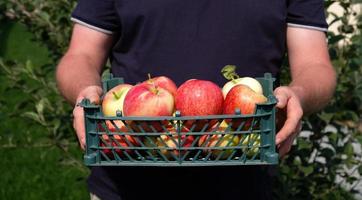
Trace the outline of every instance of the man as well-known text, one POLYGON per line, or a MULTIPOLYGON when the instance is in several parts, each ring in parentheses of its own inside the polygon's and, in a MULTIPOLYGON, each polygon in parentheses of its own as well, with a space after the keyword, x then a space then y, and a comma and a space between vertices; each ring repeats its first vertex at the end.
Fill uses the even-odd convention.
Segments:
MULTIPOLYGON (((336 82, 335 73, 329 59, 325 35, 327 26, 323 10, 323 0, 299 0, 276 1, 233 0, 227 1, 205 0, 164 1, 160 0, 135 0, 131 1, 119 0, 80 0, 72 15, 72 19, 75 23, 69 49, 61 60, 57 69, 57 80, 60 91, 68 101, 74 105, 85 97, 98 104, 102 93, 100 75, 108 58, 110 58, 113 75, 124 77, 126 82, 132 84, 144 80, 150 72, 153 76, 164 75, 174 80, 178 85, 189 78, 212 80, 221 86, 225 82, 220 73, 222 67, 229 64, 238 66, 237 73, 242 76, 260 77, 266 72, 271 72, 273 76, 278 77, 284 54, 288 53, 292 80, 289 85, 277 87, 274 92, 278 100, 277 109, 285 116, 283 125, 275 137, 279 153, 282 157, 289 151, 294 140, 300 130, 300 121, 303 115, 317 111, 327 104, 333 94, 336 82)), ((187 168, 94 167, 88 181, 90 192, 103 199, 271 199, 270 168, 255 166, 241 167, 187 168)), ((73 123, 82 149, 85 143, 82 107, 75 106, 73 123)))

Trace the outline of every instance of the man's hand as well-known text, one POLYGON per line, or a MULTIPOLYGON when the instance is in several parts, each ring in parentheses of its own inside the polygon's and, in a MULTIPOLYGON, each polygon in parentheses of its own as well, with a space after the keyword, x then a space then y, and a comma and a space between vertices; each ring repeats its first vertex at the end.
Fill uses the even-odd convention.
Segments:
POLYGON ((84 115, 84 111, 82 107, 78 106, 78 102, 79 103, 85 98, 89 99, 91 103, 99 104, 100 102, 100 97, 102 93, 102 91, 101 87, 97 86, 89 86, 85 88, 79 93, 79 94, 77 98, 76 104, 73 110, 73 117, 74 115, 73 124, 73 128, 75 129, 78 139, 80 146, 84 151, 85 147, 85 132, 84 115))
POLYGON ((277 109, 277 126, 280 125, 279 130, 276 136, 276 144, 279 150, 280 155, 283 156, 289 151, 294 141, 301 129, 301 119, 303 115, 307 115, 315 112, 323 108, 329 101, 332 98, 336 83, 336 74, 330 62, 325 34, 320 31, 305 28, 291 27, 287 27, 287 46, 290 69, 292 81, 288 86, 279 87, 273 92, 278 100, 277 109))
POLYGON ((283 86, 275 89, 274 94, 278 100, 278 102, 276 106, 278 110, 277 113, 277 126, 279 131, 276 136, 276 144, 279 150, 280 157, 282 157, 290 151, 292 145, 294 140, 298 135, 301 129, 301 120, 303 116, 303 111, 300 100, 291 87, 283 86))

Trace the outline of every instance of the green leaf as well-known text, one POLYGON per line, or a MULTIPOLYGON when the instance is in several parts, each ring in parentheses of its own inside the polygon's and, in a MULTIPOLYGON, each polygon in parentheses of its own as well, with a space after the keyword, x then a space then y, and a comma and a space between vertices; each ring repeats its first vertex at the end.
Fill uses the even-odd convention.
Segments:
POLYGON ((362 165, 358 167, 358 171, 361 176, 362 174, 362 165))
POLYGON ((330 45, 331 44, 334 44, 345 38, 345 36, 343 35, 338 35, 330 37, 328 41, 330 45))
POLYGON ((26 117, 35 121, 41 122, 39 121, 41 121, 37 113, 33 112, 26 112, 21 116, 26 117))
POLYGON ((352 144, 351 143, 347 143, 344 148, 344 153, 349 157, 353 155, 354 154, 354 150, 352 144))
POLYGON ((306 176, 310 175, 314 170, 314 167, 312 165, 305 167, 301 167, 300 169, 304 174, 306 176))
POLYGON ((36 105, 36 109, 38 114, 42 115, 43 114, 44 106, 44 99, 40 100, 36 105))
POLYGON ((331 132, 329 136, 329 139, 333 146, 337 144, 338 137, 337 133, 333 132, 331 132))
POLYGON ((311 143, 305 140, 301 139, 299 140, 298 141, 298 150, 309 149, 311 149, 312 145, 311 143))
POLYGON ((322 112, 318 114, 318 117, 328 124, 329 124, 331 120, 334 116, 336 114, 332 113, 330 113, 322 112))
POLYGON ((362 135, 357 136, 356 138, 361 145, 362 143, 362 135))
POLYGON ((39 16, 47 22, 50 22, 50 15, 48 13, 44 12, 39 12, 39 16))
POLYGON ((227 65, 223 67, 221 71, 222 75, 228 80, 233 80, 239 78, 239 76, 236 72, 236 66, 234 65, 227 65))
POLYGON ((332 149, 328 148, 323 148, 321 151, 321 156, 325 157, 327 159, 331 159, 335 154, 335 153, 332 149))

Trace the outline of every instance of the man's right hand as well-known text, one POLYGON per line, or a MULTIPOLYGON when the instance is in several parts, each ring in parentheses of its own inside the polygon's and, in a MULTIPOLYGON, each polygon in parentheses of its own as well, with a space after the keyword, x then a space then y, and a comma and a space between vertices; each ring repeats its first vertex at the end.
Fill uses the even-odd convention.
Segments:
POLYGON ((81 101, 85 98, 89 99, 91 103, 98 104, 100 103, 100 97, 102 94, 102 88, 99 86, 89 86, 80 91, 76 101, 76 104, 73 110, 73 118, 74 116, 73 123, 73 128, 75 129, 78 139, 80 146, 84 151, 85 148, 85 130, 84 115, 84 111, 82 107, 78 105, 81 101))

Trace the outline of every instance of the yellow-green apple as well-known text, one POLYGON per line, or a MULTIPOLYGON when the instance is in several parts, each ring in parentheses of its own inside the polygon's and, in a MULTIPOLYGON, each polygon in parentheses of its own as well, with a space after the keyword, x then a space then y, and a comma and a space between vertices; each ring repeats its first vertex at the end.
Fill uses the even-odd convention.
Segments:
POLYGON ((262 86, 259 81, 251 77, 239 77, 239 76, 236 72, 236 66, 232 65, 226 65, 221 71, 222 75, 230 82, 228 82, 223 86, 222 90, 224 98, 226 98, 227 93, 236 85, 243 84, 250 87, 253 90, 257 93, 259 94, 263 94, 263 91, 262 86))
MULTIPOLYGON (((240 84, 242 85, 237 85, 232 88, 228 93, 225 99, 223 111, 224 114, 234 114, 236 109, 240 109, 241 114, 247 115, 250 114, 254 114, 256 107, 257 104, 259 104, 267 102, 267 98, 263 95, 255 92, 250 87, 240 84)), ((233 128, 238 128, 243 121, 244 123, 243 129, 249 129, 252 121, 252 117, 247 119, 240 119, 226 120, 229 124, 230 120, 233 124, 232 125, 233 128)))
POLYGON ((238 145, 239 141, 240 140, 238 135, 230 134, 216 134, 214 135, 202 135, 198 141, 198 145, 201 147, 207 147, 212 149, 207 149, 206 148, 204 152, 209 153, 210 151, 212 155, 215 159, 216 158, 220 156, 220 159, 227 159, 235 150, 236 152, 236 148, 222 148, 225 147, 235 147, 238 145), (214 149, 212 148, 219 147, 221 148, 219 149, 214 149))
MULTIPOLYGON (((124 116, 148 117, 165 116, 172 116, 174 109, 175 102, 174 101, 174 96, 168 91, 160 87, 155 86, 151 84, 139 84, 132 87, 127 94, 124 101, 124 106, 123 108, 124 116)), ((148 132, 153 130, 148 124, 146 121, 139 120, 141 121, 133 121, 132 126, 136 131, 140 131, 137 127, 137 125, 141 126, 143 130, 148 132)), ((156 130, 162 130, 162 125, 168 123, 157 121, 153 121, 149 123, 156 130)))
MULTIPOLYGON (((183 150, 179 151, 179 149, 190 147, 191 147, 194 140, 194 136, 192 135, 186 135, 182 134, 179 142, 179 136, 176 132, 175 128, 171 129, 169 129, 169 133, 173 135, 172 136, 164 134, 157 138, 157 143, 158 147, 168 147, 173 149, 174 150, 169 150, 165 149, 161 150, 161 153, 165 155, 165 156, 169 158, 172 157, 172 154, 176 156, 183 155, 190 150, 183 150)), ((181 133, 186 133, 189 131, 185 128, 183 128, 181 133)))
MULTIPOLYGON (((192 135, 187 135, 188 129, 184 127, 181 132, 182 134, 180 139, 181 143, 179 143, 179 135, 178 135, 175 127, 170 127, 166 129, 169 131, 167 133, 163 132, 160 136, 156 137, 148 136, 150 137, 146 138, 144 143, 146 147, 157 147, 162 154, 168 158, 172 158, 175 156, 184 155, 188 150, 184 150, 178 151, 183 148, 191 147, 194 140, 194 136, 192 135), (170 149, 164 149, 166 148, 172 148, 170 149)), ((152 152, 154 155, 158 155, 157 150, 153 150, 152 152)))
POLYGON ((243 77, 241 78, 233 79, 225 84, 222 89, 223 94, 224 98, 225 98, 227 94, 231 89, 233 87, 236 85, 242 84, 248 86, 257 93, 259 94, 263 94, 263 90, 262 86, 259 81, 251 77, 243 77))
POLYGON ((102 111, 105 117, 106 116, 116 116, 116 112, 119 111, 123 111, 124 98, 128 92, 133 86, 129 84, 121 84, 116 86, 107 92, 104 96, 102 102, 102 111))
POLYGON ((156 87, 160 87, 167 90, 168 91, 174 96, 175 96, 177 89, 177 87, 175 83, 169 78, 165 76, 159 76, 152 78, 149 76, 150 78, 142 83, 145 84, 150 84, 155 86, 156 87))
MULTIPOLYGON (((182 116, 196 116, 217 115, 222 114, 223 106, 223 96, 221 90, 218 85, 210 81, 193 79, 194 80, 189 80, 183 83, 177 90, 175 98, 176 110, 179 110, 182 116)), ((200 131, 208 122, 208 128, 210 128, 218 121, 212 120, 190 120, 184 122, 184 126, 188 128, 195 127, 190 131, 200 131)))
POLYGON ((241 139, 243 140, 241 145, 246 146, 242 148, 243 152, 246 153, 247 156, 251 157, 258 153, 259 151, 260 144, 261 140, 260 138, 260 134, 252 133, 245 135, 241 139))

